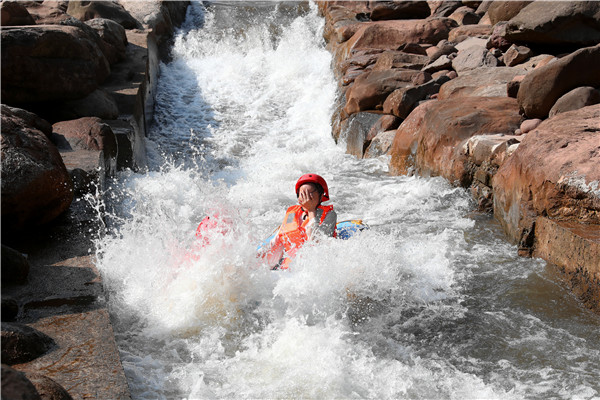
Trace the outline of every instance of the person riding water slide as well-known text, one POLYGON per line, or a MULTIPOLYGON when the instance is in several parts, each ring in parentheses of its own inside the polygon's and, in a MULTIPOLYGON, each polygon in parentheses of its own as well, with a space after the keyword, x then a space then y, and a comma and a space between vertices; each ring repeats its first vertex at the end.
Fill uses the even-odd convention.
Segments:
POLYGON ((329 200, 329 191, 326 181, 320 176, 312 173, 301 176, 296 183, 295 189, 299 204, 289 207, 281 224, 270 243, 261 250, 261 254, 274 269, 287 269, 297 251, 306 241, 313 240, 321 236, 335 237, 337 217, 332 205, 322 205, 321 203, 329 200))

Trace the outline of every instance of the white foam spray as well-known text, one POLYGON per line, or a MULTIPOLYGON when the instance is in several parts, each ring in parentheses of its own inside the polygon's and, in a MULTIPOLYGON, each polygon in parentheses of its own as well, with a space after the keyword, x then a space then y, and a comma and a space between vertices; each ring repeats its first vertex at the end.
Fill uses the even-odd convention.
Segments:
POLYGON ((173 62, 162 65, 155 120, 148 143, 151 171, 146 173, 123 172, 112 185, 108 202, 110 233, 98 241, 98 264, 110 294, 110 306, 124 366, 134 398, 402 398, 443 399, 599 396, 599 340, 590 336, 600 324, 576 306, 559 315, 543 304, 533 305, 527 294, 536 289, 548 295, 556 287, 540 261, 519 259, 488 217, 470 214, 473 206, 467 191, 452 187, 440 178, 392 177, 387 174, 387 159, 355 160, 331 139, 331 116, 337 88, 322 38, 323 21, 311 3, 257 3, 216 3, 208 7, 193 2, 186 24, 175 40, 173 62), (361 218, 372 227, 347 241, 332 239, 306 245, 287 271, 271 271, 256 255, 256 245, 280 223, 286 208, 295 203, 294 181, 306 172, 317 172, 327 179, 339 220, 361 218), (199 247, 194 231, 205 215, 217 216, 218 226, 203 237, 208 244, 199 247))

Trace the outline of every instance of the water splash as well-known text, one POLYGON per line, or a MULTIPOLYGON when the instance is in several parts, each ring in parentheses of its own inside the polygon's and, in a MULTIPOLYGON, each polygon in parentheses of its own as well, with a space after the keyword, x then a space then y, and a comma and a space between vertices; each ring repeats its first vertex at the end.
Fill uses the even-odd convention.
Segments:
POLYGON ((561 289, 540 260, 519 259, 488 217, 469 214, 474 207, 468 193, 438 178, 388 177, 387 159, 355 160, 332 140, 330 118, 337 89, 322 38, 323 23, 314 6, 301 3, 218 3, 208 6, 193 2, 185 25, 175 41, 173 62, 162 65, 155 117, 148 143, 151 171, 145 174, 123 172, 109 187, 107 203, 109 232, 97 242, 98 264, 110 294, 111 313, 124 366, 134 398, 469 398, 594 397, 600 392, 598 319, 581 310, 561 289), (362 218, 373 227, 347 241, 332 239, 306 245, 286 272, 272 272, 255 253, 256 245, 280 223, 286 208, 295 203, 294 181, 305 172, 316 172, 326 177, 339 219, 362 218), (200 246, 195 235, 196 225, 207 215, 218 216, 218 228, 205 233, 200 246))

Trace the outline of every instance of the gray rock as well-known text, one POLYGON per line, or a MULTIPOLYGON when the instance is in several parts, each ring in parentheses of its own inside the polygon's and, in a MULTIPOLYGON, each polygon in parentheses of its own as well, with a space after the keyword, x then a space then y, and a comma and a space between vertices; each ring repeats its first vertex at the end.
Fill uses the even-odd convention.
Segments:
POLYGON ((575 110, 588 106, 600 103, 600 90, 594 88, 589 86, 584 87, 580 87, 572 90, 559 98, 549 112, 549 117, 551 117, 564 112, 575 110))
POLYGON ((452 60, 452 67, 459 75, 463 72, 483 67, 497 67, 499 63, 497 58, 492 55, 484 46, 473 46, 458 52, 456 59, 452 60))

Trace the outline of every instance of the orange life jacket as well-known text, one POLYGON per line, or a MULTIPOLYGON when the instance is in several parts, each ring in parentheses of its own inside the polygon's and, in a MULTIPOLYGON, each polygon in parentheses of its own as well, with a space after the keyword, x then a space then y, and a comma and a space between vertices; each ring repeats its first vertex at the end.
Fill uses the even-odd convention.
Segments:
MULTIPOLYGON (((282 224, 279 229, 278 236, 279 241, 283 244, 284 250, 284 258, 279 267, 281 269, 287 269, 291 260, 298 250, 308 238, 306 231, 306 227, 309 222, 309 218, 305 218, 306 213, 299 204, 288 208, 282 224)), ((317 208, 322 210, 322 214, 319 221, 319 224, 323 223, 327 214, 333 210, 333 205, 327 205, 325 206, 321 205, 317 208)), ((334 235, 335 238, 335 230, 334 235)))

